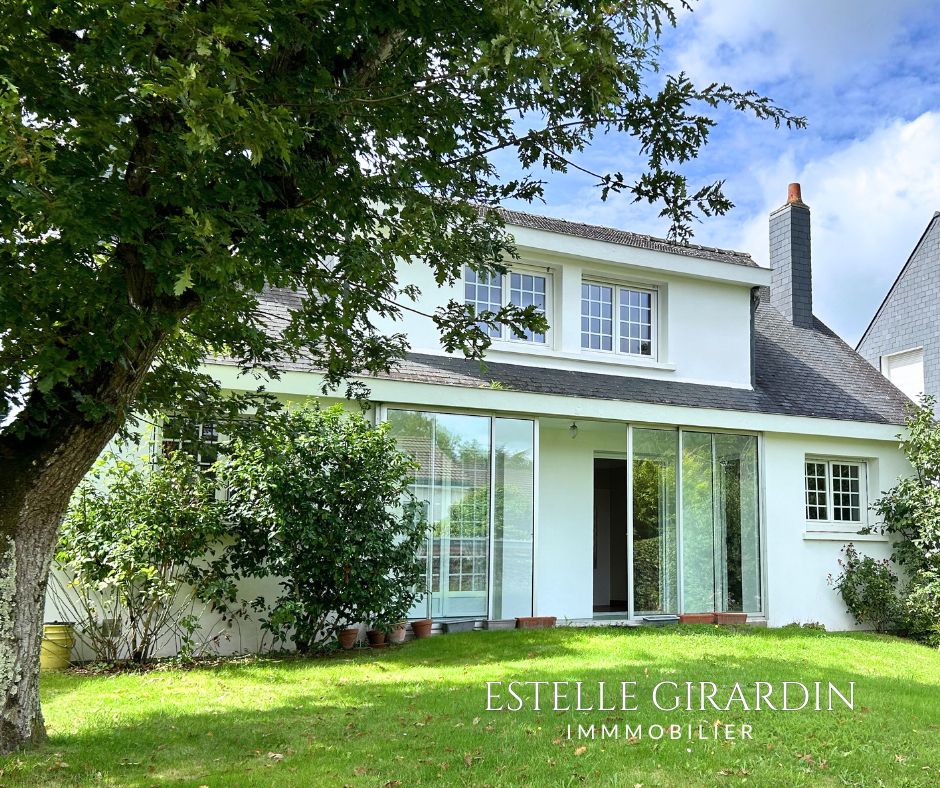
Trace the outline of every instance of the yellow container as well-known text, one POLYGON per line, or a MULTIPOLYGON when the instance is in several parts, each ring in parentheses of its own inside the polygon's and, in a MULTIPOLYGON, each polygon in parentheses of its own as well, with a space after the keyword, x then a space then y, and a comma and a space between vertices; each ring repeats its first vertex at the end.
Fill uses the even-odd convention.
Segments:
POLYGON ((44 635, 41 645, 40 666, 42 670, 61 670, 69 667, 70 656, 75 641, 72 624, 45 624, 44 629, 44 635))

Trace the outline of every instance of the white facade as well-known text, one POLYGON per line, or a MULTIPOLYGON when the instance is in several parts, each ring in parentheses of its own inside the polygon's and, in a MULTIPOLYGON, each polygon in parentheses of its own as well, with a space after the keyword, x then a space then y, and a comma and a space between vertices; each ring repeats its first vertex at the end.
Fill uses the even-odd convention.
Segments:
MULTIPOLYGON (((580 622, 595 619, 597 594, 630 584, 630 571, 599 578, 595 569, 595 460, 628 460, 630 430, 644 427, 755 436, 759 478, 758 526, 751 547, 759 552, 759 609, 748 610, 750 618, 778 626, 795 621, 818 621, 836 630, 854 626, 827 580, 838 572, 839 549, 849 540, 874 556, 887 556, 890 546, 882 536, 858 535, 859 530, 877 523, 866 509, 855 523, 808 521, 805 471, 808 458, 852 462, 864 467, 861 498, 870 503, 906 472, 906 463, 898 449, 898 425, 547 394, 539 394, 484 386, 442 385, 404 380, 370 380, 375 419, 384 420, 390 410, 471 414, 532 419, 536 430, 533 614, 580 622)), ((522 228, 514 232, 523 257, 511 270, 546 275, 551 328, 543 343, 497 339, 487 354, 487 362, 716 385, 730 389, 751 389, 751 289, 769 282, 769 270, 621 246, 522 228), (581 349, 581 285, 585 280, 642 287, 656 292, 656 342, 650 359, 581 349)), ((463 281, 438 290, 424 267, 404 266, 404 279, 423 288, 418 310, 429 314, 452 298, 463 299, 463 281)), ((407 331, 414 351, 442 355, 433 324, 426 318, 407 312, 404 323, 384 328, 407 331)), ((291 398, 317 397, 320 379, 315 373, 288 372, 267 384, 269 390, 291 398)), ((234 368, 218 366, 212 370, 231 389, 242 386, 234 368)), ((621 619, 641 615, 634 599, 620 613, 621 619)), ((597 538, 610 550, 612 533, 602 533, 597 538)), ((669 612, 683 612, 678 598, 669 612)))
MULTIPOLYGON (((806 518, 804 464, 807 456, 862 460, 867 464, 867 498, 872 501, 910 470, 897 445, 900 427, 781 416, 579 399, 485 389, 454 389, 433 385, 381 380, 371 382, 377 418, 388 408, 533 417, 538 424, 537 501, 534 556, 534 614, 581 622, 593 619, 593 564, 594 458, 627 455, 627 425, 667 427, 678 426, 757 435, 759 448, 762 609, 748 618, 778 627, 793 622, 819 622, 835 630, 855 628, 839 596, 828 583, 829 574, 837 575, 841 547, 851 540, 863 552, 881 558, 890 554, 890 545, 883 536, 856 534, 859 527, 876 524, 874 513, 866 512, 865 523, 827 532, 806 518), (572 420, 578 425, 577 437, 570 437, 572 420)), ((288 373, 268 384, 271 390, 294 397, 317 397, 318 380, 310 373, 288 373)), ((228 367, 215 370, 224 382, 237 388, 236 370, 228 367)))
MULTIPOLYGON (((549 280, 550 294, 548 316, 551 327, 544 345, 506 338, 496 339, 487 354, 487 361, 539 366, 745 388, 751 386, 750 353, 750 288, 770 284, 769 270, 668 254, 524 228, 512 228, 521 257, 510 264, 511 270, 541 274, 549 280), (580 337, 581 282, 587 281, 641 288, 656 293, 655 352, 651 358, 582 349, 580 337)), ((401 283, 417 285, 423 294, 415 309, 404 313, 402 322, 376 321, 380 330, 405 332, 414 352, 443 353, 436 327, 426 316, 451 300, 464 301, 464 281, 438 288, 428 266, 403 264, 400 268, 401 283)))
MULTIPOLYGON (((778 627, 793 622, 820 622, 832 630, 855 627, 827 578, 837 574, 841 547, 848 541, 877 558, 891 553, 886 538, 858 532, 877 523, 867 506, 909 469, 898 447, 898 423, 798 416, 752 409, 659 404, 653 396, 640 401, 516 390, 510 387, 463 382, 450 385, 394 377, 369 380, 373 420, 386 421, 400 411, 482 417, 494 437, 500 423, 531 424, 531 532, 513 548, 531 550, 528 563, 517 564, 532 576, 501 580, 495 514, 489 513, 485 577, 456 581, 451 599, 424 608, 434 617, 501 618, 527 614, 557 616, 560 622, 637 619, 648 613, 705 612, 713 608, 746 611, 750 620, 778 627), (659 548, 657 602, 641 601, 638 577, 658 560, 638 557, 637 437, 652 429, 677 447, 672 469, 661 473, 657 498, 663 526, 652 544, 659 548), (715 525, 714 552, 696 552, 689 498, 703 491, 711 496, 714 523, 737 517, 741 531, 734 539, 715 525), (686 446, 712 444, 704 466, 712 485, 689 485, 686 446), (807 462, 827 472, 824 504, 810 520, 807 462), (729 466, 715 447, 736 439, 747 450, 729 466), (852 516, 836 522, 836 484, 850 484, 840 501, 852 516), (733 467, 738 486, 730 494, 720 489, 727 467, 733 467), (702 597, 699 585, 713 575, 713 597, 702 597), (832 468, 851 471, 858 479, 845 482, 832 468)), ((543 277, 550 329, 543 343, 496 338, 486 357, 488 363, 702 385, 739 393, 753 391, 753 289, 770 284, 770 270, 687 253, 674 254, 522 227, 512 228, 522 257, 510 270, 543 277), (598 282, 614 293, 633 290, 652 294, 651 347, 646 355, 582 348, 582 286, 598 282)), ((466 293, 463 280, 439 289, 426 266, 402 264, 402 281, 422 288, 417 310, 426 314, 466 293)), ((432 320, 409 310, 400 323, 379 324, 379 329, 407 333, 414 352, 444 356, 432 320)), ((278 380, 264 380, 267 390, 291 402, 320 398, 321 377, 315 372, 285 371, 278 380)), ((240 376, 235 366, 214 363, 206 367, 228 390, 253 389, 259 381, 240 376)), ((247 621, 223 650, 254 650, 261 641, 256 624, 247 621)), ((445 510, 473 485, 464 478, 451 481, 445 510)), ((469 557, 456 563, 454 572, 484 572, 469 557)), ((277 592, 274 580, 251 586, 251 595, 277 592)), ((430 549, 454 555, 443 541, 430 549)))

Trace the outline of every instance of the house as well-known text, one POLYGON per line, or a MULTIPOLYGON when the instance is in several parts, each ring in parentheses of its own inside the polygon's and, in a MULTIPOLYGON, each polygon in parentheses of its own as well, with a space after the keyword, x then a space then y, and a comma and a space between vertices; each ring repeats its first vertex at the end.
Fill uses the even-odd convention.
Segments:
MULTIPOLYGON (((522 256, 505 275, 487 281, 467 270, 461 282, 439 289, 423 266, 402 266, 402 277, 422 288, 421 312, 430 313, 453 297, 487 310, 507 302, 544 308, 551 328, 543 335, 495 335, 484 365, 444 353, 432 322, 413 312, 384 328, 407 332, 414 352, 392 374, 370 379, 373 418, 388 422, 403 448, 420 462, 416 491, 427 507, 431 529, 424 556, 430 592, 411 612, 414 617, 499 619, 538 614, 576 622, 635 620, 654 614, 719 610, 745 612, 751 620, 778 626, 794 621, 819 621, 834 629, 852 626, 842 602, 827 583, 846 540, 882 558, 890 551, 884 536, 862 532, 875 522, 868 506, 908 468, 896 440, 905 418, 906 397, 813 315, 809 209, 793 184, 786 204, 770 216, 770 270, 739 252, 679 244, 618 230, 509 211, 503 214, 522 256)), ((318 371, 296 361, 268 389, 290 400, 319 395, 318 371)), ((298 293, 272 290, 264 311, 285 316, 300 298, 298 293)), ((208 366, 227 388, 246 387, 235 366, 217 363, 208 366)))
MULTIPOLYGON (((430 591, 410 612, 415 618, 497 620, 532 615, 556 615, 561 623, 634 622, 656 614, 733 611, 770 626, 815 620, 837 630, 855 626, 827 581, 847 540, 879 559, 890 554, 886 537, 865 532, 874 522, 868 505, 909 469, 897 445, 908 399, 813 315, 809 209, 793 183, 786 204, 770 215, 770 269, 739 252, 681 244, 623 231, 505 210, 504 217, 521 255, 506 274, 486 281, 468 270, 460 282, 438 289, 430 269, 402 264, 401 277, 423 291, 419 309, 383 329, 407 332, 413 351, 391 374, 370 378, 372 419, 385 423, 419 465, 415 491, 426 507, 431 528, 422 554, 430 591), (485 310, 507 302, 544 308, 550 329, 521 339, 498 332, 483 364, 445 353, 428 314, 453 297, 485 310)), ((321 374, 301 360, 285 364, 280 379, 265 381, 267 389, 289 402, 320 397, 321 374)), ((217 359, 205 366, 229 390, 255 388, 257 380, 241 376, 238 365, 217 359)), ((302 296, 276 288, 265 295, 264 312, 283 322, 302 296)), ((252 648, 252 639, 244 636, 235 647, 252 648)))
POLYGON ((857 345, 857 351, 914 401, 923 393, 940 396, 940 309, 936 302, 936 293, 940 292, 940 213, 936 211, 857 345))

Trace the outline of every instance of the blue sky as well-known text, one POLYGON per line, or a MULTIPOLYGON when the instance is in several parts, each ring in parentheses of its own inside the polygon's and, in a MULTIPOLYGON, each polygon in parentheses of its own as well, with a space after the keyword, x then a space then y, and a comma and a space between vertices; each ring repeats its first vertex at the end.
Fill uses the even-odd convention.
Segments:
MULTIPOLYGON (((787 184, 798 180, 812 212, 815 313, 854 345, 933 214, 940 209, 940 6, 930 0, 759 0, 701 0, 664 37, 661 61, 666 72, 687 71, 697 83, 727 82, 740 89, 754 88, 810 121, 808 130, 781 130, 733 112, 722 113, 709 146, 689 170, 697 183, 726 178, 726 192, 737 206, 727 217, 706 220, 696 228, 695 242, 749 251, 762 265, 767 261, 767 215, 785 201, 787 184)), ((605 204, 587 175, 550 175, 545 204, 518 206, 534 212, 665 236, 668 226, 655 210, 612 195, 605 204)), ((595 170, 632 172, 638 167, 628 140, 612 136, 598 139, 582 160, 595 170)))

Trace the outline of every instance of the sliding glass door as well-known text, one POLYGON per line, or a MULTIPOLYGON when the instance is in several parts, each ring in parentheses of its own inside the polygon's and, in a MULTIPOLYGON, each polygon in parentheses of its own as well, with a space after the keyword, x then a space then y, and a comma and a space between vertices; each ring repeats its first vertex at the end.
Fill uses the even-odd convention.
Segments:
POLYGON ((690 432, 682 432, 682 579, 683 601, 681 613, 711 612, 715 610, 715 591, 716 551, 714 514, 715 494, 715 484, 711 434, 690 432))
POLYGON ((413 490, 425 507, 429 528, 428 541, 422 553, 429 593, 415 604, 410 617, 487 617, 510 617, 532 614, 532 539, 534 520, 534 423, 530 420, 493 418, 488 416, 396 410, 387 411, 391 432, 402 449, 412 454, 418 464, 413 490))
POLYGON ((761 608, 757 441, 756 437, 744 435, 715 434, 715 445, 716 493, 716 550, 718 571, 716 579, 716 594, 720 610, 740 612, 759 612, 761 608))
POLYGON ((530 420, 495 418, 493 427, 494 445, 494 502, 492 563, 493 567, 492 619, 505 619, 531 615, 532 607, 534 496, 534 422, 530 420))
POLYGON ((681 431, 681 581, 682 611, 690 613, 720 611, 756 613, 761 611, 759 534, 757 441, 756 436, 686 431, 681 431))
POLYGON ((631 518, 632 611, 634 616, 662 613, 727 611, 757 613, 762 611, 760 561, 758 460, 756 436, 673 429, 631 428, 632 443, 630 496, 631 518))
POLYGON ((676 502, 677 432, 672 430, 634 428, 632 432, 632 498, 633 610, 640 614, 677 612, 677 535, 676 502))

